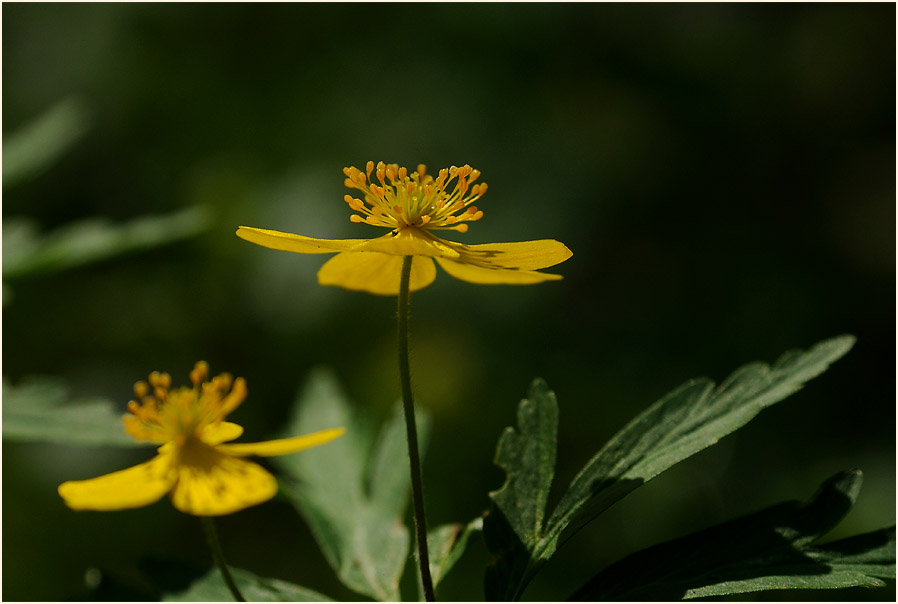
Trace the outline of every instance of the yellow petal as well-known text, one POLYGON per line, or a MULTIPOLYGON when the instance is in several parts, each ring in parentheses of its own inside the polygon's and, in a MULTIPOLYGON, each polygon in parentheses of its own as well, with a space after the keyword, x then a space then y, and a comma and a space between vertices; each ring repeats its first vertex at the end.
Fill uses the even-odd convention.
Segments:
POLYGON ((257 464, 224 454, 213 448, 195 441, 181 449, 176 483, 171 494, 172 503, 179 511, 198 516, 212 516, 232 513, 271 499, 277 492, 277 481, 270 473, 257 464))
POLYGON ((244 431, 243 427, 234 423, 223 421, 216 423, 207 425, 203 430, 201 440, 210 445, 215 445, 233 440, 239 437, 244 431))
POLYGON ((406 227, 397 231, 392 231, 384 236, 369 240, 352 251, 366 251, 401 256, 418 256, 441 257, 451 259, 459 259, 461 254, 452 247, 452 243, 442 239, 424 230, 414 227, 406 227))
POLYGON ((345 428, 336 428, 321 431, 301 436, 255 443, 248 443, 226 444, 215 447, 221 452, 232 455, 239 456, 251 455, 264 457, 284 455, 324 444, 344 434, 345 428))
POLYGON ((497 268, 487 268, 438 258, 437 261, 444 270, 455 278, 478 284, 533 284, 553 280, 560 280, 563 276, 554 274, 542 273, 535 271, 516 270, 497 268))
MULTIPOLYGON (((328 260, 318 272, 318 280, 321 285, 337 286, 352 290, 358 290, 380 295, 398 295, 403 257, 373 252, 343 252, 328 260)), ((415 291, 432 283, 436 275, 436 270, 432 260, 426 257, 416 256, 413 260, 410 278, 410 290, 415 291)))
POLYGON ((146 506, 158 500, 172 488, 177 476, 172 466, 172 455, 160 454, 148 462, 126 469, 92 479, 81 481, 68 481, 58 486, 58 492, 70 508, 77 510, 92 510, 103 511, 128 509, 146 506))
POLYGON ((236 232, 237 236, 256 244, 273 249, 298 253, 309 254, 331 253, 350 250, 368 241, 364 239, 355 239, 333 240, 312 238, 294 234, 258 228, 241 226, 236 232))
POLYGON ((572 256, 572 252, 561 242, 554 240, 538 240, 534 241, 466 245, 453 242, 448 243, 461 254, 461 260, 474 265, 508 269, 533 270, 549 267, 563 262, 572 256))

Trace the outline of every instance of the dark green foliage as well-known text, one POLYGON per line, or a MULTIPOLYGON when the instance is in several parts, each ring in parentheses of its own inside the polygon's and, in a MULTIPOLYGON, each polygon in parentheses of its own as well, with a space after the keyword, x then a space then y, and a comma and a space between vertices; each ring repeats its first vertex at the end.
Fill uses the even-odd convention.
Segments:
POLYGON ((844 517, 855 502, 861 486, 862 476, 858 470, 840 473, 826 481, 809 501, 782 503, 764 510, 634 554, 604 569, 572 596, 573 600, 672 600, 781 589, 826 589, 859 586, 876 588, 885 584, 878 578, 894 578, 895 544, 894 527, 819 546, 812 546, 844 517))

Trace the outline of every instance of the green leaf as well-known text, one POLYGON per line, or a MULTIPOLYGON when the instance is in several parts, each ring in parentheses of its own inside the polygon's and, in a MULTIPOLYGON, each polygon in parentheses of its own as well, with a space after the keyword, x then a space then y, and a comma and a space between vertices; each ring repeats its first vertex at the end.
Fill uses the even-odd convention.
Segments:
POLYGON ((684 599, 783 589, 827 589, 853 587, 879 587, 884 585, 880 578, 895 578, 895 536, 894 527, 816 547, 810 545, 838 523, 855 503, 861 484, 861 472, 853 471, 840 473, 826 481, 808 503, 787 502, 697 533, 638 552, 608 567, 593 578, 573 596, 573 600, 663 600, 684 599))
MULTIPOLYGON (((542 517, 548 484, 544 482, 546 493, 537 499, 528 500, 526 491, 504 490, 505 502, 497 503, 485 521, 484 531, 488 546, 495 557, 486 579, 487 597, 501 599, 518 598, 529 581, 562 543, 613 504, 649 480, 686 458, 718 442, 721 438, 743 426, 762 410, 801 388, 805 382, 818 375, 850 349, 854 342, 853 336, 841 336, 821 343, 806 352, 794 351, 786 353, 771 367, 762 363, 754 363, 738 369, 718 386, 706 378, 691 380, 662 398, 615 435, 586 465, 573 480, 535 542, 532 528, 521 530, 523 525, 534 526, 530 519, 542 517)), ((546 469, 519 455, 514 468, 505 467, 510 476, 546 476, 546 469)), ((554 432, 554 418, 546 415, 544 427, 530 429, 534 433, 554 432)))
POLYGON ((428 531, 428 549, 432 579, 435 588, 456 563, 463 553, 470 537, 474 532, 483 531, 483 522, 481 518, 476 518, 465 526, 459 523, 443 525, 428 531))
POLYGON ((45 170, 62 155, 87 131, 88 121, 87 112, 82 103, 72 97, 59 102, 50 109, 3 140, 2 185, 3 189, 38 175, 45 170))
POLYGON ((119 411, 114 403, 105 399, 95 398, 69 401, 67 387, 62 379, 43 376, 33 376, 22 380, 18 386, 14 386, 3 380, 2 429, 3 440, 40 441, 71 445, 114 446, 133 447, 142 445, 125 432, 122 420, 123 410, 119 411))
POLYGON ((68 224, 45 236, 40 236, 35 225, 26 218, 3 219, 3 278, 8 279, 30 274, 58 271, 90 263, 131 252, 148 249, 194 236, 206 229, 211 221, 210 211, 203 207, 191 207, 168 215, 160 216, 145 216, 117 225, 104 218, 91 218, 68 224))
MULTIPOLYGON (((312 590, 282 580, 259 577, 245 570, 230 568, 231 573, 238 588, 248 602, 309 602, 332 601, 332 599, 312 590)), ((191 584, 189 588, 182 592, 166 595, 162 601, 228 602, 234 599, 217 568, 214 568, 191 584)))
POLYGON ((498 442, 495 463, 506 471, 506 482, 499 490, 489 493, 493 504, 484 521, 484 535, 488 548, 494 556, 494 563, 487 569, 486 584, 487 597, 491 599, 517 599, 519 593, 517 588, 524 585, 524 576, 530 564, 531 553, 538 544, 543 532, 543 517, 554 471, 557 440, 558 406, 554 395, 542 380, 537 379, 532 383, 527 398, 519 403, 517 417, 518 429, 507 427, 498 442))
MULTIPOLYGON (((301 434, 327 428, 343 426, 348 430, 345 435, 327 445, 277 459, 278 463, 295 481, 283 481, 283 492, 307 521, 326 558, 344 584, 354 591, 384 601, 399 601, 399 582, 409 551, 409 533, 403 521, 409 495, 409 470, 404 421, 400 409, 391 417, 376 436, 373 426, 346 401, 330 372, 319 370, 312 374, 295 407, 295 416, 289 424, 288 434, 301 434)), ((428 425, 418 412, 419 434, 423 449, 428 425)))

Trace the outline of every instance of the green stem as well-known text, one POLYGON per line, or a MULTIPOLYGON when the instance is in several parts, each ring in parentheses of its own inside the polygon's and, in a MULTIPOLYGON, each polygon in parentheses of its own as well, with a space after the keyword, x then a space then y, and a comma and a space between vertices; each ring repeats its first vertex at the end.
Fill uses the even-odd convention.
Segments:
POLYGON ((409 283, 413 256, 404 256, 403 261, 398 299, 398 329, 399 369, 404 413, 406 424, 411 476, 413 510, 421 583, 426 601, 431 602, 435 601, 434 589, 430 571, 427 543, 427 531, 423 499, 423 491, 418 442, 410 377, 408 342, 409 298, 409 283))
POLYGON ((213 555, 214 560, 219 569, 228 588, 237 602, 247 602, 236 585, 225 561, 214 523, 212 517, 201 517, 201 521, 206 537, 208 543, 213 555))

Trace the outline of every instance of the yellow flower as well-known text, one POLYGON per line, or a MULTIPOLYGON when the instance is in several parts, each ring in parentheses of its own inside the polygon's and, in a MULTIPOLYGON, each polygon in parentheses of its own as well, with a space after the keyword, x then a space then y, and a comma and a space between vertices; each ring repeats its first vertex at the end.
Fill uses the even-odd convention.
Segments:
POLYGON ((125 430, 136 439, 160 444, 157 457, 139 465, 89 480, 64 482, 57 490, 70 508, 78 510, 120 510, 150 505, 169 492, 174 506, 183 512, 199 516, 213 516, 227 514, 267 501, 277 493, 277 481, 270 473, 257 464, 241 459, 247 456, 279 456, 323 444, 343 434, 344 428, 331 429, 297 437, 256 443, 222 444, 241 436, 242 426, 222 420, 242 402, 247 393, 245 380, 222 374, 205 383, 209 366, 204 362, 198 362, 190 375, 194 386, 171 390, 171 376, 154 371, 149 377, 149 384, 138 381, 133 390, 141 402, 131 401, 128 406, 131 415, 124 415, 125 430))
POLYGON ((481 174, 468 165, 440 170, 436 178, 426 174, 425 166, 421 165, 411 174, 403 167, 368 161, 365 173, 354 167, 344 168, 346 186, 361 193, 360 198, 347 195, 343 198, 357 214, 350 215, 351 221, 389 228, 390 232, 378 238, 337 240, 319 239, 271 230, 240 226, 236 232, 239 237, 265 247, 304 254, 337 253, 318 272, 319 283, 384 295, 398 295, 403 256, 413 256, 409 289, 413 291, 427 286, 435 279, 436 271, 433 260, 452 276, 470 282, 484 284, 528 284, 561 279, 560 275, 541 273, 536 270, 556 265, 571 257, 572 253, 563 243, 553 240, 467 245, 442 239, 433 233, 439 230, 467 231, 469 222, 478 220, 484 215, 473 203, 487 191, 486 183, 472 184, 481 174))

